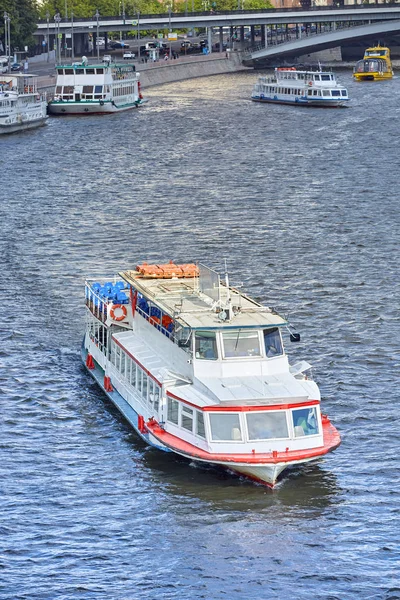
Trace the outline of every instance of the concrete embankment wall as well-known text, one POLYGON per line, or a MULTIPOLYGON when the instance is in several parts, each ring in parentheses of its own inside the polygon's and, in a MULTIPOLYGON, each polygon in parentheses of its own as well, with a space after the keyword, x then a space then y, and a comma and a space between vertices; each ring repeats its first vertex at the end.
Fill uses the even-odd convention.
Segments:
POLYGON ((137 69, 140 73, 140 78, 143 88, 146 88, 172 82, 195 78, 235 72, 248 69, 241 64, 239 55, 235 53, 228 58, 224 55, 220 58, 205 57, 203 60, 199 59, 195 61, 186 61, 179 59, 168 64, 142 65, 138 65, 137 69))

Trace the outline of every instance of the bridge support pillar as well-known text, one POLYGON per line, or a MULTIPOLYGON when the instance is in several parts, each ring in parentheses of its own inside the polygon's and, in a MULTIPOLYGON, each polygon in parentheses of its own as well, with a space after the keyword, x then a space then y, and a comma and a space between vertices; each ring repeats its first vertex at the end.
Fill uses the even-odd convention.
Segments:
POLYGON ((222 53, 223 51, 223 28, 221 25, 219 28, 219 52, 222 53))
POLYGON ((250 41, 251 47, 254 47, 255 45, 255 29, 254 25, 251 25, 250 28, 250 41))
POLYGON ((261 45, 266 48, 268 46, 268 42, 267 38, 268 34, 267 26, 266 25, 262 25, 261 28, 261 45))
POLYGON ((243 46, 245 40, 244 35, 244 26, 240 26, 240 42, 243 46))
POLYGON ((212 35, 213 31, 212 27, 209 27, 207 30, 208 44, 208 48, 210 55, 212 52, 212 35))
POLYGON ((77 33, 75 34, 74 35, 74 55, 81 56, 85 54, 86 50, 85 37, 88 34, 81 33, 77 33))
POLYGON ((230 26, 229 42, 229 46, 232 51, 233 48, 233 43, 234 27, 232 26, 230 26))

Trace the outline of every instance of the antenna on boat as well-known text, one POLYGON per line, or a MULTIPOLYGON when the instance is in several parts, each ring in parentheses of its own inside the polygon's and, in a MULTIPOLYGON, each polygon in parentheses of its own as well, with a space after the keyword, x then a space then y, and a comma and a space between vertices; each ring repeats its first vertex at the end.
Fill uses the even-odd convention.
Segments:
POLYGON ((227 320, 230 321, 232 317, 232 310, 231 303, 232 301, 230 291, 229 282, 229 278, 227 266, 227 260, 225 257, 224 261, 225 265, 225 283, 227 291, 227 307, 226 305, 227 313, 227 320))

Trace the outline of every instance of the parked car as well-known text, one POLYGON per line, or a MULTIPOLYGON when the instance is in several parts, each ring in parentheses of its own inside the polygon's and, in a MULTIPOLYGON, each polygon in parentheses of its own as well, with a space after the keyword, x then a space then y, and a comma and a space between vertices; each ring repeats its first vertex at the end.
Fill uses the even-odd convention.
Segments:
POLYGON ((109 47, 112 49, 129 49, 129 45, 126 43, 122 41, 112 41, 114 42, 110 42, 109 47))
POLYGON ((13 63, 11 66, 11 71, 14 72, 18 72, 22 70, 22 64, 18 63, 13 63))
POLYGON ((135 53, 134 53, 130 51, 126 51, 125 53, 124 51, 123 58, 124 60, 133 59, 135 58, 135 53))
POLYGON ((106 55, 106 53, 103 57, 103 63, 108 64, 110 64, 112 60, 112 56, 110 55, 106 55))

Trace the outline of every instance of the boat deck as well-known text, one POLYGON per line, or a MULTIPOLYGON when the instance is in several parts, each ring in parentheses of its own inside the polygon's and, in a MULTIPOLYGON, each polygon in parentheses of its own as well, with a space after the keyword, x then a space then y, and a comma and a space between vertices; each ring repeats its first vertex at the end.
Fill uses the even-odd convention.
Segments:
POLYGON ((144 277, 137 271, 120 272, 120 276, 148 299, 156 304, 184 327, 194 329, 249 328, 277 327, 286 325, 286 320, 271 309, 263 306, 233 288, 229 288, 229 294, 227 287, 222 284, 217 287, 206 288, 199 277, 169 278, 170 279, 144 277), (233 308, 234 316, 231 320, 224 320, 223 310, 218 311, 218 306, 225 307, 228 303, 228 294, 230 298, 230 304, 233 308))

